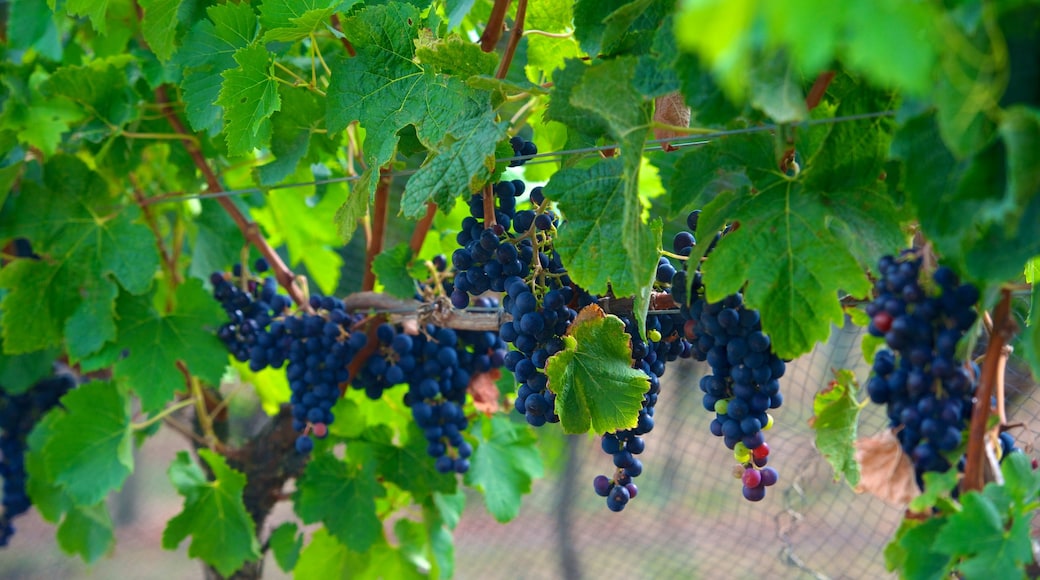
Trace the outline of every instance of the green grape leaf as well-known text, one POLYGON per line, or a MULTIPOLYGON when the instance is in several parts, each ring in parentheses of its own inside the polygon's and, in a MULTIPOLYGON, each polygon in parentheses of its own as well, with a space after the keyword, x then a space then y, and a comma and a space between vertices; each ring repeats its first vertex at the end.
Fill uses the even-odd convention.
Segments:
POLYGON ((820 453, 828 460, 835 472, 835 481, 839 480, 843 474, 850 486, 856 486, 860 478, 859 465, 855 458, 854 444, 856 439, 859 414, 862 409, 857 399, 859 388, 854 374, 850 370, 841 369, 836 372, 835 379, 831 381, 827 387, 815 395, 813 405, 814 416, 810 423, 815 431, 815 444, 820 453))
POLYGON ((61 60, 61 52, 60 43, 57 39, 57 30, 54 22, 55 16, 47 3, 36 0, 12 0, 9 4, 6 28, 10 48, 20 50, 35 48, 50 59, 57 61, 61 60))
POLYGON ((1036 187, 1036 167, 1026 167, 1036 153, 1028 150, 1036 135, 1036 116, 1024 111, 1017 113, 1009 113, 999 132, 1001 139, 993 142, 969 158, 957 160, 939 137, 934 115, 918 116, 903 123, 892 145, 892 156, 904 162, 903 180, 908 204, 914 209, 922 230, 948 264, 977 280, 1005 280, 1020 276, 1023 263, 1040 253, 1040 240, 1028 225, 1040 223, 1040 187, 1036 187))
POLYGON ((886 566, 890 571, 900 569, 908 580, 941 580, 948 576, 951 558, 934 550, 933 545, 937 536, 946 524, 946 519, 936 517, 923 521, 904 519, 894 537, 884 551, 886 566))
POLYGON ((403 446, 389 445, 378 445, 375 450, 375 455, 378 462, 378 474, 386 481, 394 484, 413 495, 418 500, 433 493, 450 493, 455 492, 457 481, 453 474, 444 474, 437 471, 434 462, 427 453, 428 443, 418 426, 412 421, 409 425, 407 442, 403 446))
POLYGON ((493 75, 499 60, 495 53, 487 53, 480 49, 479 45, 467 40, 456 34, 452 34, 444 38, 436 38, 430 33, 424 31, 420 35, 415 54, 416 59, 423 65, 431 67, 436 71, 444 74, 458 76, 464 78, 483 75, 493 75))
POLYGON ((0 217, 0 226, 13 237, 22 236, 30 239, 36 252, 48 256, 47 260, 19 260, 0 270, 0 286, 12 290, 3 300, 5 349, 8 353, 27 352, 60 344, 64 336, 73 357, 79 357, 93 352, 114 336, 112 305, 115 295, 113 279, 131 293, 138 294, 147 290, 158 264, 153 236, 146 226, 134 223, 139 212, 134 206, 112 215, 108 186, 100 176, 75 157, 59 155, 49 159, 44 169, 44 185, 29 181, 22 184, 22 193, 6 206, 0 217))
POLYGON ((272 132, 271 115, 282 108, 271 53, 263 45, 253 45, 234 52, 234 59, 238 66, 222 72, 224 80, 217 101, 224 109, 226 141, 230 155, 242 155, 251 153, 254 149, 267 148, 272 132))
POLYGON ((18 162, 6 167, 0 167, 0 208, 3 208, 15 182, 23 169, 24 163, 18 162))
POLYGON ((303 545, 303 534, 298 534, 297 524, 293 522, 285 522, 272 531, 268 541, 276 562, 283 571, 288 573, 292 572, 298 562, 303 545))
POLYGON ((407 580, 425 578, 405 556, 401 551, 388 545, 382 538, 364 553, 358 553, 348 548, 341 543, 325 529, 319 529, 311 536, 311 542, 303 549, 298 563, 293 572, 295 577, 304 580, 318 580, 328 578, 348 578, 360 580, 377 580, 388 578, 407 580))
POLYGON ((385 495, 385 490, 376 478, 376 467, 370 460, 358 465, 349 454, 345 462, 330 454, 320 454, 311 459, 294 495, 294 509, 304 523, 323 522, 327 530, 346 546, 359 552, 366 552, 383 537, 382 524, 376 512, 376 499, 385 495))
POLYGON ((441 207, 449 208, 460 193, 466 194, 478 192, 491 178, 496 168, 495 157, 496 145, 505 135, 506 123, 497 123, 489 108, 487 114, 462 120, 450 129, 450 134, 456 139, 441 151, 431 154, 415 174, 409 179, 402 201, 402 211, 408 217, 419 217, 425 213, 427 201, 433 201, 441 207))
POLYGON ((237 50, 247 47, 257 35, 257 18, 250 3, 224 3, 207 8, 208 19, 203 19, 196 23, 182 41, 182 46, 173 59, 174 64, 185 68, 181 84, 186 116, 193 129, 215 135, 220 132, 223 125, 223 110, 216 103, 222 88, 222 73, 236 66, 234 55, 237 50))
POLYGON ((11 90, 12 96, 5 101, 0 119, 0 129, 7 129, 15 132, 20 140, 38 148, 48 156, 55 154, 62 139, 62 135, 70 129, 70 123, 83 119, 84 111, 70 100, 60 96, 49 97, 41 94, 40 87, 48 78, 46 73, 38 70, 32 73, 29 79, 29 90, 26 96, 19 87, 11 86, 11 80, 6 83, 11 90))
POLYGON ((202 211, 192 220, 195 232, 192 248, 192 259, 188 270, 192 277, 206 281, 213 272, 222 271, 232 264, 240 260, 241 248, 246 244, 243 235, 226 211, 213 199, 198 200, 202 211))
POLYGON ((148 412, 160 409, 173 398, 174 393, 185 388, 185 376, 178 370, 177 363, 183 362, 192 374, 211 384, 219 384, 227 363, 227 350, 215 335, 216 326, 224 317, 217 303, 203 289, 200 280, 192 279, 179 286, 174 297, 176 305, 173 311, 167 314, 156 313, 149 297, 136 298, 124 297, 118 301, 119 333, 117 345, 131 354, 118 362, 114 369, 114 376, 136 392, 140 398, 143 411, 148 412))
MULTIPOLYGON (((399 140, 399 130, 413 124, 420 142, 431 151, 431 163, 444 154, 443 166, 454 168, 461 164, 468 170, 479 171, 485 160, 494 153, 495 140, 486 137, 497 125, 491 123, 489 94, 468 87, 457 77, 440 75, 425 69, 414 61, 420 18, 416 8, 403 2, 380 6, 370 6, 343 20, 343 31, 357 49, 358 57, 331 62, 332 76, 327 99, 329 131, 342 131, 353 121, 359 121, 365 130, 364 152, 368 167, 357 187, 367 198, 374 192, 377 181, 372 174, 392 159, 399 140), (456 141, 445 146, 441 145, 450 133, 456 141), (473 159, 459 157, 464 153, 473 159)), ((457 185, 453 195, 474 187, 473 182, 487 178, 481 173, 474 177, 453 171, 451 181, 457 185)), ((411 200, 420 199, 423 203, 435 193, 414 185, 416 175, 409 184, 411 200)), ((404 212, 409 215, 422 212, 412 203, 404 212)), ((340 222, 341 229, 351 228, 353 224, 340 222)), ((439 179, 433 185, 445 187, 439 179)))
POLYGON ((27 439, 27 448, 25 458, 25 467, 27 475, 26 492, 32 500, 33 505, 44 520, 53 523, 58 523, 63 514, 73 507, 72 501, 62 487, 54 481, 53 474, 48 470, 44 446, 53 436, 55 423, 63 418, 65 412, 60 408, 55 408, 44 416, 31 431, 27 439))
POLYGON ((67 0, 64 6, 67 13, 71 16, 84 16, 88 17, 93 27, 99 34, 103 36, 107 34, 107 21, 105 17, 108 11, 110 0, 67 0))
POLYGON ((607 158, 586 169, 575 168, 562 170, 554 174, 544 189, 545 197, 557 203, 566 220, 559 228, 554 245, 573 280, 582 287, 598 293, 606 293, 610 288, 616 296, 636 296, 637 310, 646 311, 656 269, 660 236, 660 225, 648 226, 642 222, 638 190, 629 190, 621 160, 607 158), (623 240, 623 252, 619 251, 619 240, 623 240))
POLYGON ((398 546, 403 558, 411 562, 417 569, 430 570, 432 566, 427 554, 427 550, 430 540, 427 530, 423 523, 406 518, 402 518, 394 522, 393 528, 394 536, 398 541, 398 546))
POLYGON ((120 488, 134 466, 132 447, 129 401, 113 382, 93 381, 68 392, 61 400, 64 410, 51 425, 51 433, 42 449, 47 471, 56 483, 62 487, 74 504, 81 506, 91 506, 102 500, 111 490, 120 488))
POLYGON ((1033 469, 1031 457, 1024 453, 1012 453, 1001 461, 1001 468, 1006 484, 1007 491, 1018 505, 1023 505, 1031 498, 1035 497, 1040 490, 1040 473, 1033 469))
POLYGON ((452 578, 455 567, 455 560, 454 541, 451 533, 457 525, 465 505, 466 497, 461 489, 452 495, 434 494, 432 499, 423 503, 423 520, 429 539, 429 550, 433 557, 433 575, 445 578, 452 578))
POLYGON ((956 567, 968 578, 1008 578, 1021 576, 1021 566, 1032 560, 1032 554, 1028 518, 1018 518, 1007 528, 1004 516, 993 502, 983 494, 968 493, 961 496, 961 511, 949 516, 947 523, 936 537, 933 549, 943 554, 965 557, 956 567))
POLYGON ((97 116, 108 125, 120 126, 130 120, 136 113, 135 109, 138 98, 129 85, 127 67, 134 59, 128 55, 121 55, 113 57, 95 60, 83 66, 65 66, 58 69, 40 87, 41 92, 48 96, 62 96, 80 105, 93 116, 97 116))
POLYGON ((800 122, 808 117, 808 111, 801 86, 803 81, 792 63, 782 52, 767 60, 756 64, 749 72, 749 89, 751 105, 760 110, 778 123, 800 122))
POLYGON ((401 243, 393 248, 385 250, 376 256, 373 261, 372 269, 387 293, 402 299, 409 300, 414 297, 416 290, 415 283, 410 274, 409 265, 413 259, 408 243, 401 243))
MULTIPOLYGON (((949 506, 952 497, 951 493, 959 483, 960 475, 957 470, 952 469, 945 472, 927 472, 923 473, 924 488, 921 494, 911 500, 907 508, 918 513, 931 513, 932 508, 949 506)), ((946 511, 957 511, 955 510, 942 510, 946 511)))
POLYGON ((282 104, 280 111, 272 116, 272 128, 271 151, 276 160, 261 166, 258 170, 261 185, 273 185, 280 182, 295 172, 299 163, 307 154, 312 139, 323 126, 325 113, 324 103, 313 93, 304 87, 292 87, 281 84, 279 91, 282 104))
POLYGON ((531 29, 552 32, 563 32, 572 27, 574 14, 574 2, 570 0, 542 0, 544 1, 530 3, 527 10, 525 26, 531 29))
POLYGON ((143 12, 141 31, 150 48, 162 63, 169 60, 175 50, 174 44, 176 32, 177 13, 183 0, 140 0, 139 4, 143 12))
POLYGON ((260 546, 255 534, 255 525, 244 505, 242 496, 246 483, 245 475, 229 467, 225 458, 209 449, 199 449, 199 457, 205 461, 215 479, 210 482, 202 470, 185 451, 180 451, 168 470, 170 480, 185 499, 181 512, 167 523, 162 540, 163 549, 174 550, 190 535, 192 539, 188 551, 190 557, 199 558, 226 577, 246 563, 261 557, 260 546))
POLYGON ((556 394, 556 410, 565 434, 587 433, 591 427, 595 433, 606 433, 635 427, 644 394, 650 388, 646 374, 631 367, 630 339, 624 331, 624 323, 616 316, 606 315, 597 307, 586 307, 572 325, 567 334, 573 339, 566 349, 552 356, 546 366, 550 389, 556 394))
POLYGON ((324 21, 336 11, 346 11, 358 1, 356 0, 343 1, 339 0, 265 0, 260 7, 260 21, 266 31, 264 35, 264 41, 294 41, 304 38, 317 31, 324 28, 324 21))
POLYGON ((58 527, 56 536, 58 543, 62 550, 68 554, 78 554, 88 564, 92 563, 113 549, 115 545, 115 539, 112 521, 106 505, 104 501, 88 507, 80 506, 75 506, 68 512, 58 527))
MULTIPOLYGON (((283 188, 268 195, 266 206, 252 210, 253 217, 264 229, 269 243, 276 247, 284 244, 289 250, 289 264, 294 267, 301 263, 306 267, 312 281, 326 294, 334 294, 339 283, 340 271, 343 264, 342 258, 336 251, 340 243, 336 233, 328 227, 336 214, 336 209, 342 200, 341 196, 329 191, 314 205, 308 201, 314 193, 313 184, 299 187, 283 188)), ((306 167, 302 167, 295 173, 296 182, 310 182, 313 178, 306 167)))
POLYGON ((471 466, 465 477, 465 483, 481 492, 488 510, 496 520, 503 523, 511 520, 518 515, 522 495, 530 492, 532 480, 543 476, 543 464, 535 446, 536 438, 526 425, 512 422, 505 415, 494 415, 488 419, 481 414, 470 429, 478 444, 471 459, 471 466))
POLYGON ((52 374, 53 363, 59 354, 57 350, 40 350, 18 355, 10 355, 4 354, 2 336, 0 336, 0 390, 9 395, 16 395, 26 392, 38 381, 52 374))

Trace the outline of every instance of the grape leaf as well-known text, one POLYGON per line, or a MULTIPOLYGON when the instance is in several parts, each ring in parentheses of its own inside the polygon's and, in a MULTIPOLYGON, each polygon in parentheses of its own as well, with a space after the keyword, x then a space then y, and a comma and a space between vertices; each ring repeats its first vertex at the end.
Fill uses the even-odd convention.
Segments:
POLYGON ((348 454, 346 461, 341 461, 331 454, 320 454, 311 459, 294 495, 294 509, 304 523, 323 522, 327 530, 346 546, 359 552, 365 552, 382 538, 382 524, 376 512, 376 499, 385 495, 385 490, 376 479, 376 467, 371 460, 359 465, 348 454))
POLYGON ((99 175, 89 170, 84 163, 75 157, 59 155, 49 159, 44 169, 44 184, 28 181, 22 184, 22 193, 6 205, 0 216, 0 227, 11 236, 28 238, 36 251, 50 259, 16 261, 0 271, 0 286, 13 290, 3 300, 5 349, 27 352, 60 344, 68 321, 72 324, 66 337, 73 357, 95 352, 107 340, 113 338, 111 302, 115 297, 113 279, 134 295, 146 291, 158 265, 153 239, 148 227, 134 223, 139 211, 132 207, 112 215, 107 185, 99 175), (88 332, 93 324, 97 336, 88 332))
MULTIPOLYGON (((314 185, 278 189, 267 196, 267 204, 262 208, 252 209, 252 216, 263 227, 268 240, 273 246, 286 245, 289 251, 290 267, 301 263, 305 265, 312 281, 326 294, 334 294, 339 283, 340 271, 344 260, 334 249, 339 247, 338 235, 328 227, 343 197, 330 192, 323 196, 316 204, 310 202, 314 192, 314 185)), ((303 183, 313 181, 307 167, 300 167, 295 174, 295 181, 303 183)))
POLYGON ((175 50, 174 42, 177 28, 175 25, 182 0, 140 0, 140 6, 143 12, 141 24, 141 31, 150 48, 162 62, 169 60, 175 50))
POLYGON ((543 476, 543 465, 535 445, 537 437, 524 425, 512 422, 504 415, 494 415, 489 418, 479 414, 470 430, 478 444, 472 456, 470 469, 465 476, 465 483, 483 493, 486 507, 496 520, 505 523, 518 515, 522 495, 530 492, 532 480, 543 476))
POLYGON ((402 211, 406 216, 417 217, 425 214, 427 201, 433 201, 443 208, 450 208, 458 194, 476 193, 490 180, 496 168, 495 157, 496 144, 505 136, 506 123, 499 123, 494 120, 494 116, 488 106, 487 114, 461 120, 450 129, 450 133, 455 139, 445 149, 432 153, 420 168, 408 181, 402 201, 402 211))
POLYGON ((781 52, 771 58, 756 64, 750 71, 749 82, 750 103, 778 123, 785 123, 803 120, 809 116, 801 86, 802 81, 792 62, 781 52))
POLYGON ((59 354, 56 350, 41 350, 19 355, 10 355, 4 354, 2 336, 0 336, 0 390, 10 395, 18 395, 30 389, 37 381, 48 376, 52 373, 52 364, 59 354))
MULTIPOLYGON (((332 77, 327 99, 329 131, 340 131, 357 120, 365 130, 365 159, 368 166, 356 189, 367 198, 373 194, 377 182, 372 173, 392 160, 402 128, 412 125, 420 142, 432 152, 423 174, 410 179, 406 215, 422 214, 425 202, 436 192, 451 197, 463 191, 473 191, 487 179, 493 166, 487 168, 487 160, 494 155, 495 144, 501 135, 501 129, 493 122, 488 93, 468 88, 459 78, 438 74, 425 69, 414 61, 420 18, 416 8, 407 4, 396 3, 383 6, 369 6, 343 21, 343 30, 357 49, 358 57, 331 62, 332 77), (442 170, 450 171, 447 182, 435 173, 442 170), (441 145, 450 136, 454 141, 441 145)), ((339 220, 341 230, 352 231, 354 224, 339 220)), ((344 212, 343 218, 350 219, 353 212, 344 212)))
POLYGON ((62 487, 54 481, 53 475, 47 468, 44 446, 53 436, 55 423, 64 417, 65 413, 59 406, 45 415, 34 427, 28 436, 25 460, 25 467, 27 475, 26 492, 32 500, 33 505, 44 520, 53 523, 58 523, 60 519, 73 505, 69 497, 62 487))
POLYGON ((136 106, 138 98, 128 83, 127 67, 134 59, 128 55, 120 55, 113 57, 94 60, 83 66, 64 66, 56 70, 47 81, 40 85, 40 90, 47 96, 59 95, 79 104, 93 116, 97 116, 108 126, 120 126, 130 120, 136 113, 136 106))
POLYGON ((409 272, 409 264, 413 258, 408 243, 401 243, 393 248, 385 250, 374 258, 372 268, 379 281, 383 285, 386 292, 401 299, 412 299, 416 293, 415 283, 409 272))
POLYGON ((189 268, 190 276, 206 281, 212 273, 224 270, 230 265, 240 260, 240 252, 245 243, 244 237, 227 212, 222 209, 217 201, 212 199, 199 200, 201 211, 191 222, 195 232, 192 248, 192 258, 189 268))
POLYGON ((249 45, 257 35, 257 19, 251 4, 243 2, 222 4, 207 8, 208 19, 199 20, 183 39, 182 46, 172 61, 175 65, 185 67, 181 84, 186 116, 193 129, 215 135, 221 130, 223 122, 223 111, 216 103, 222 88, 222 72, 236 66, 235 52, 249 45))
POLYGON ((51 47, 52 43, 56 45, 56 28, 54 23, 55 17, 47 3, 36 0, 13 0, 9 3, 6 27, 10 49, 23 50, 35 48, 52 60, 61 60, 60 43, 58 49, 58 55, 54 55, 51 47))
POLYGON ((557 203, 566 220, 560 226, 554 245, 574 282, 592 292, 605 293, 609 286, 617 296, 628 296, 641 293, 650 278, 643 271, 643 265, 650 264, 655 267, 657 258, 657 239, 641 220, 627 230, 619 209, 625 206, 626 191, 620 159, 606 159, 586 169, 577 168, 561 170, 554 175, 544 189, 545 197, 557 203), (643 238, 637 254, 619 251, 619 240, 626 238, 643 238))
POLYGON ((363 554, 349 549, 341 543, 325 529, 318 529, 302 552, 297 566, 294 570, 294 578, 305 580, 331 578, 348 578, 362 580, 377 580, 385 578, 403 579, 424 578, 399 550, 390 546, 382 539, 363 554))
POLYGON ((118 362, 114 369, 114 376, 135 391, 140 398, 143 412, 157 411, 173 398, 174 393, 185 388, 185 377, 177 368, 177 362, 183 362, 192 374, 211 384, 219 384, 227 363, 227 350, 214 333, 216 325, 224 316, 216 302, 203 290, 200 280, 192 279, 180 285, 175 294, 176 307, 168 315, 156 312, 149 297, 136 298, 124 297, 118 301, 119 333, 117 344, 119 348, 129 350, 130 355, 118 362))
POLYGON ((1040 491, 1040 473, 1033 469, 1031 457, 1024 453, 1012 453, 1002 460, 1000 465, 1006 484, 1006 489, 1018 506, 1024 505, 1040 491))
POLYGON ((107 22, 105 17, 109 7, 110 0, 67 0, 64 5, 66 12, 71 16, 85 16, 89 18, 93 27, 99 34, 103 36, 107 34, 107 22))
POLYGON ((265 148, 269 144, 272 131, 271 115, 282 107, 273 69, 274 65, 269 51, 263 45, 252 45, 236 51, 233 57, 238 66, 222 72, 224 80, 216 103, 224 107, 225 133, 229 155, 242 155, 250 153, 255 149, 265 148))
POLYGON ((229 467, 224 457, 208 449, 198 449, 199 457, 205 461, 215 479, 210 482, 202 470, 185 451, 180 451, 168 470, 171 481, 185 500, 181 512, 167 523, 162 540, 163 548, 170 550, 176 549, 189 534, 192 538, 188 551, 189 557, 201 559, 226 577, 249 561, 257 560, 261 555, 259 543, 255 534, 255 524, 243 504, 242 494, 246 484, 245 475, 229 467))
POLYGON ((324 21, 336 11, 346 11, 358 1, 356 0, 343 1, 339 0, 265 0, 260 7, 260 22, 266 30, 264 37, 264 41, 293 41, 301 39, 324 27, 324 21))
POLYGON ((463 78, 482 75, 492 75, 498 63, 498 57, 493 53, 487 53, 481 50, 479 45, 464 39, 459 34, 452 34, 444 38, 436 38, 430 33, 423 31, 419 37, 415 54, 417 60, 422 64, 429 67, 438 72, 463 78))
POLYGON ((280 182, 295 171, 300 161, 306 156, 313 138, 319 138, 317 131, 323 127, 325 114, 324 104, 315 94, 303 87, 291 87, 281 84, 279 91, 282 104, 280 111, 272 116, 272 128, 271 151, 276 160, 259 167, 260 184, 272 185, 280 182))
POLYGON ((934 517, 924 521, 904 519, 891 542, 886 547, 884 552, 887 569, 892 570, 900 569, 909 580, 941 580, 948 577, 951 558, 934 550, 933 545, 937 535, 945 525, 945 518, 934 517))
POLYGON ((452 533, 458 523, 465 505, 465 494, 460 490, 451 495, 434 494, 432 499, 423 503, 423 520, 429 540, 429 549, 433 557, 432 575, 444 578, 452 578, 455 567, 455 554, 452 533))
POLYGON ((120 488, 134 467, 131 433, 129 401, 113 382, 93 381, 68 392, 60 401, 64 409, 51 425, 51 433, 42 449, 47 471, 56 483, 62 487, 74 504, 87 507, 98 503, 112 490, 120 488))
POLYGON ((76 506, 68 512, 58 527, 57 532, 58 543, 62 550, 69 554, 78 554, 88 564, 94 562, 114 548, 115 540, 112 521, 105 502, 103 501, 90 507, 76 506))
POLYGON ((61 96, 48 97, 40 93, 40 85, 46 81, 48 74, 38 69, 32 73, 29 79, 27 95, 22 87, 12 86, 14 75, 9 75, 13 80, 5 80, 12 93, 4 104, 0 122, 0 128, 15 131, 20 140, 38 148, 48 156, 55 155, 63 134, 70 129, 70 123, 83 118, 84 112, 75 103, 61 96))
POLYGON ((574 344, 552 356, 546 366, 550 389, 556 394, 556 410, 565 433, 575 434, 588 432, 590 428, 597 433, 606 433, 635 427, 644 394, 649 388, 647 375, 631 367, 630 339, 624 331, 624 324, 617 316, 605 315, 596 305, 585 308, 567 333, 574 339, 574 344))
POLYGON ((1008 526, 1005 525, 1005 517, 998 508, 986 495, 978 493, 968 493, 961 496, 961 511, 948 516, 947 523, 936 537, 933 549, 943 554, 965 557, 956 566, 968 578, 1008 578, 1021 576, 1021 566, 1032 560, 1029 526, 1029 517, 1018 518, 1008 526))
POLYGON ((407 440, 404 445, 376 445, 375 454, 378 461, 378 474, 386 481, 395 484, 402 489, 409 492, 419 501, 433 493, 451 493, 455 491, 457 480, 453 474, 444 474, 437 471, 434 462, 427 453, 428 443, 422 432, 415 423, 411 422, 408 427, 407 440))
POLYGON ((836 371, 835 380, 831 381, 828 386, 815 395, 813 405, 814 417, 809 421, 815 432, 815 445, 822 455, 828 460, 835 472, 835 482, 844 475, 849 485, 855 487, 860 479, 859 466, 855 459, 854 443, 856 439, 859 414, 862 409, 857 401, 858 387, 854 374, 850 371, 843 369, 836 371))
POLYGON ((298 562, 303 544, 303 534, 297 534, 297 525, 293 522, 285 522, 273 530, 270 535, 268 541, 276 562, 281 569, 287 573, 292 572, 298 562))

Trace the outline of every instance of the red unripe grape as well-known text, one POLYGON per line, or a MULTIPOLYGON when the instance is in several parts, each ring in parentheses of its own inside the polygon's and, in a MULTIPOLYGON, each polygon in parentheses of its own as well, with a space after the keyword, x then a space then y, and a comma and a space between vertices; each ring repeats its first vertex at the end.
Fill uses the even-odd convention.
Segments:
POLYGON ((872 319, 874 325, 881 333, 886 333, 890 330, 893 320, 893 316, 886 311, 882 310, 876 314, 872 319))
POLYGON ((748 468, 744 472, 742 478, 742 483, 747 487, 751 488, 758 487, 762 481, 762 476, 758 469, 748 468))
POLYGON ((318 438, 325 438, 328 434, 328 426, 324 423, 314 423, 311 427, 311 431, 314 436, 318 438))
POLYGON ((752 452, 753 457, 757 459, 762 459, 768 456, 770 451, 767 443, 763 442, 761 445, 753 449, 752 452))

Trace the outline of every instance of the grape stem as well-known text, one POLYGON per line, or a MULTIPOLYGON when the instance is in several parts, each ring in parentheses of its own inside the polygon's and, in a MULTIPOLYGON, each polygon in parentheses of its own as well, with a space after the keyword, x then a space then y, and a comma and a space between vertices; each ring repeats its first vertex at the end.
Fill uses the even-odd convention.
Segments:
POLYGON ((998 381, 998 374, 1004 368, 1001 359, 1006 357, 1005 347, 1017 330, 1016 325, 1011 317, 1011 292, 1005 287, 1001 292, 1001 298, 993 312, 993 329, 983 362, 974 409, 972 414, 966 456, 965 474, 961 484, 961 492, 980 491, 984 485, 984 450, 988 420, 991 409, 990 401, 998 381))
POLYGON ((484 32, 481 36, 480 43, 481 49, 485 52, 493 52, 501 36, 504 26, 505 17, 511 0, 495 0, 495 1, 484 32))
POLYGON ((344 48, 350 57, 356 57, 356 51, 343 32, 340 20, 338 14, 331 14, 330 22, 331 26, 338 34, 338 36, 344 48))
POLYGON ((805 100, 806 106, 809 111, 815 108, 820 102, 835 75, 834 71, 823 71, 818 75, 805 100))
POLYGON ((492 229, 497 223, 495 213, 495 197, 492 185, 489 183, 484 186, 482 196, 483 194, 483 202, 484 224, 485 229, 492 229))
POLYGON ((221 454, 225 451, 224 446, 214 432, 212 418, 208 411, 206 397, 199 379, 191 374, 186 365, 181 361, 177 361, 176 365, 184 377, 196 409, 196 417, 202 432, 207 447, 221 454))
MULTIPOLYGON (((296 283, 296 277, 263 236, 257 224, 248 220, 228 196, 217 196, 216 201, 228 213, 247 241, 255 247, 267 261, 279 284, 286 289, 296 304, 306 311, 311 311, 302 291, 296 283)), ((209 165, 198 146, 191 139, 180 139, 183 145, 196 166, 206 179, 208 193, 222 193, 223 188, 217 175, 209 165)), ((187 133, 185 126, 175 112, 167 93, 166 86, 164 85, 155 89, 156 100, 162 104, 162 113, 176 133, 187 133)))
MULTIPOLYGON (((176 255, 170 252, 161 233, 156 217, 147 203, 139 182, 133 173, 129 173, 128 177, 133 187, 133 199, 140 209, 147 225, 153 234, 161 259, 161 266, 168 279, 171 290, 175 289, 183 280, 176 266, 176 255)), ((167 312, 172 309, 168 299, 167 312)))
POLYGON ((131 424, 131 429, 137 431, 146 429, 155 423, 164 420, 174 413, 182 409, 195 404, 197 402, 192 396, 166 408, 162 411, 154 416, 142 422, 131 424))
MULTIPOLYGON (((510 37, 494 78, 503 79, 506 77, 518 44, 523 35, 523 27, 526 14, 527 0, 518 0, 517 11, 510 37)), ((496 0, 495 5, 496 11, 501 3, 507 8, 510 0, 496 0)), ((485 46, 482 38, 482 48, 486 52, 490 52, 485 46)), ((500 23, 497 30, 501 31, 501 25, 500 23)), ((505 10, 503 8, 503 20, 505 10)), ((491 29, 489 21, 489 30, 491 29)))

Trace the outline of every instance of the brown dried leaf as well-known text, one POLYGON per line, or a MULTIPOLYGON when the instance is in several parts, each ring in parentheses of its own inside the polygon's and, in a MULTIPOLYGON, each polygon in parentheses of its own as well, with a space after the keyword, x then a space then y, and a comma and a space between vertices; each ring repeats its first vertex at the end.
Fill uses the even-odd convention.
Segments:
MULTIPOLYGON (((683 96, 680 92, 675 92, 659 97, 655 101, 655 108, 653 120, 660 123, 682 127, 688 127, 691 119, 691 109, 685 104, 683 96)), ((654 128, 655 139, 672 139, 683 137, 685 133, 662 128, 654 128)), ((667 141, 661 144, 664 151, 671 151, 675 149, 667 141)))
POLYGON ((499 369, 492 369, 491 371, 474 375, 469 383, 468 390, 474 401, 474 407, 479 411, 484 413, 489 416, 500 409, 499 398, 499 391, 496 382, 501 377, 501 373, 499 369))
POLYGON ((904 453, 898 440, 892 430, 884 430, 876 435, 855 441, 856 450, 855 457, 861 468, 861 480, 854 490, 858 493, 868 492, 889 503, 904 506, 920 493, 914 474, 914 469, 909 457, 904 453))

